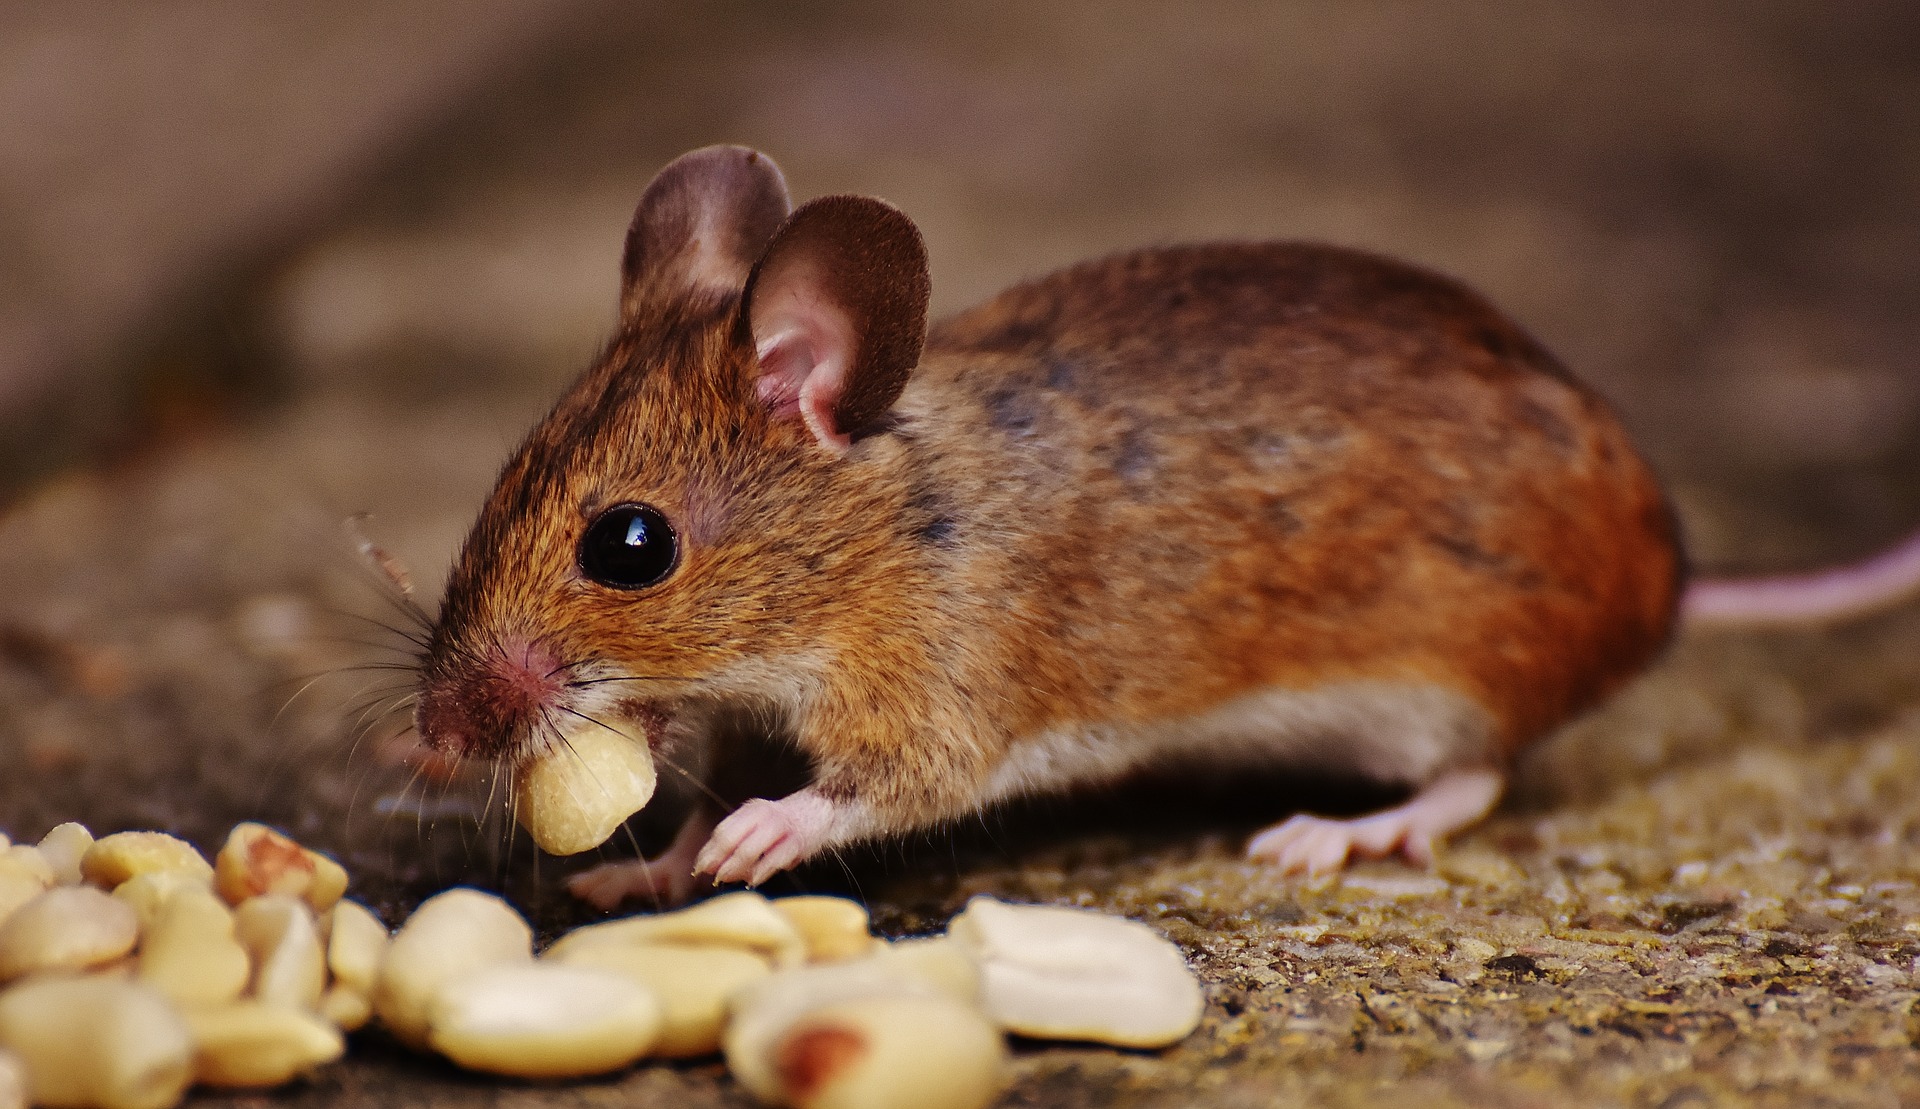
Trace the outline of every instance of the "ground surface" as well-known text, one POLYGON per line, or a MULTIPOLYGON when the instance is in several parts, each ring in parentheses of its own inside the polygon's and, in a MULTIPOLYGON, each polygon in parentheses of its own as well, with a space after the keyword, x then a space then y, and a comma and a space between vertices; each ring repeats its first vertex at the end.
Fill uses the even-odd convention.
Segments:
MULTIPOLYGON (((934 259, 937 307, 955 308, 1021 275, 1104 249, 1212 235, 1333 237, 1421 259, 1483 285, 1610 397, 1672 484, 1697 560, 1710 567, 1769 568, 1861 553, 1920 519, 1919 283, 1920 23, 1903 5, 1700 4, 1679 15, 1610 5, 1220 5, 997 6, 964 19, 929 8, 854 4, 627 14, 516 78, 226 307, 255 341, 265 407, 184 406, 131 448, 18 490, 0 530, 0 829, 33 837, 58 820, 174 829, 212 847, 236 819, 267 819, 340 856, 387 916, 455 881, 506 886, 549 929, 580 918, 552 887, 563 867, 475 818, 484 789, 421 787, 375 757, 406 684, 395 635, 359 618, 396 619, 340 535, 350 512, 417 571, 427 598, 505 451, 602 337, 626 213, 651 170, 684 147, 732 138, 779 156, 800 194, 855 189, 887 195, 923 222, 934 259)), ((935 929, 973 893, 1092 905, 1152 922, 1187 950, 1211 999, 1201 1030, 1164 1054, 1023 1048, 1006 1105, 1890 1105, 1920 1100, 1920 610, 1821 631, 1689 634, 1639 686, 1528 754, 1510 800, 1427 873, 1376 863, 1322 885, 1280 879, 1237 858, 1245 833, 1315 794, 1288 783, 1160 783, 990 818, 969 835, 867 853, 801 874, 798 885, 856 892, 892 932, 935 929)), ((370 1037, 347 1064, 266 1104, 745 1105, 717 1066, 650 1067, 600 1084, 501 1087, 404 1056, 370 1037)))

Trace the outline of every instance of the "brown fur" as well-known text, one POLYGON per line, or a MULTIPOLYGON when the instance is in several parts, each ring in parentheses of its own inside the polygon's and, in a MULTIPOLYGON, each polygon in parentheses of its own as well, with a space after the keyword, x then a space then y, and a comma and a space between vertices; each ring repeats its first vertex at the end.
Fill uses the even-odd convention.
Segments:
MULTIPOLYGON (((1050 727, 1178 721, 1255 692, 1370 680, 1437 686, 1471 698, 1493 721, 1495 756, 1510 754, 1615 688, 1657 652, 1672 626, 1679 566, 1668 509, 1656 483, 1607 409, 1522 331, 1461 285, 1403 264, 1353 251, 1301 244, 1220 244, 1119 254, 1024 284, 937 326, 888 418, 839 456, 760 402, 740 292, 688 284, 680 296, 630 295, 621 334, 509 461, 455 567, 430 654, 420 720, 429 741, 488 758, 524 754, 533 720, 478 692, 503 678, 497 658, 531 644, 564 675, 608 664, 631 676, 676 679, 636 690, 698 722, 722 705, 759 708, 812 759, 817 791, 867 814, 855 834, 902 830, 970 812, 1002 754, 1050 727), (582 579, 574 550, 597 510, 628 500, 654 504, 681 529, 681 566, 652 589, 618 593, 582 579)), ((869 335, 900 330, 903 308, 872 310, 869 335)), ((848 389, 891 396, 890 382, 866 378, 848 389)))

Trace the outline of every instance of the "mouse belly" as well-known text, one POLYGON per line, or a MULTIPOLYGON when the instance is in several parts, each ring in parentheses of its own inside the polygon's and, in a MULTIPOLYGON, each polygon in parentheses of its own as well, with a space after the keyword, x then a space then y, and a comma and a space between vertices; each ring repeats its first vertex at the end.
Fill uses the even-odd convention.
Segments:
POLYGON ((1269 688, 1245 694, 1195 715, 1152 721, 1091 721, 1055 725, 1012 742, 988 778, 981 798, 987 802, 1108 783, 1138 771, 1173 766, 1259 770, 1296 769, 1357 776, 1385 784, 1423 785, 1448 769, 1488 764, 1496 758, 1493 720, 1470 696, 1434 683, 1353 679, 1311 688, 1269 688))

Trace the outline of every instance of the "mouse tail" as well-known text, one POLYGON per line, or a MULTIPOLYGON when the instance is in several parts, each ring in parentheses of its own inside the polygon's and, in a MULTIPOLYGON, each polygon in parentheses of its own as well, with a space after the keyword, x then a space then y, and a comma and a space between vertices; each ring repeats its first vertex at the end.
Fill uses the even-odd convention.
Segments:
POLYGON ((1681 601, 1681 616, 1687 625, 1738 626, 1786 625, 1829 622, 1865 615, 1920 595, 1920 529, 1896 545, 1861 562, 1802 574, 1736 579, 1699 579, 1689 583, 1681 601))

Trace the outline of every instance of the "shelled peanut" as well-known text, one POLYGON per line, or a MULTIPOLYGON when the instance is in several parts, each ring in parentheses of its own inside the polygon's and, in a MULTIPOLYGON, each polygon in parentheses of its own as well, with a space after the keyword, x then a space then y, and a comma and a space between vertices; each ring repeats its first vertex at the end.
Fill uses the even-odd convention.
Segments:
POLYGON ((108 1109, 166 1109, 192 1084, 261 1089, 294 1080, 343 1055, 346 1033, 376 1019, 396 1040, 469 1069, 524 1078, 563 1079, 617 1071, 644 1059, 723 1055, 742 1085, 764 1102, 803 1109, 912 1104, 944 1109, 979 1109, 1004 1085, 1005 1032, 1151 1048, 1182 1038, 1199 1020, 1201 994, 1177 949, 1142 925, 1085 911, 973 900, 946 936, 888 942, 872 937, 864 908, 848 899, 732 893, 680 910, 578 927, 535 956, 532 928, 505 900, 473 889, 450 889, 423 902, 396 934, 344 894, 348 876, 336 863, 261 825, 241 824, 211 864, 186 842, 156 832, 94 837, 78 825, 61 825, 34 847, 0 841, 0 1106, 15 1085, 30 1103, 108 1109))
POLYGON ((1176 947, 1141 925, 1091 912, 975 900, 956 921, 953 936, 886 943, 871 936, 863 908, 849 900, 809 897, 770 901, 752 892, 728 894, 677 912, 632 917, 575 929, 530 961, 522 924, 501 901, 470 891, 454 891, 428 902, 398 937, 382 982, 406 1002, 387 1006, 403 1039, 430 1047, 463 1066, 525 1077, 579 1075, 623 1067, 640 1053, 677 1059, 723 1051, 737 1079, 762 1101, 806 1109, 904 1104, 973 1109, 990 1102, 1005 1080, 1004 1032, 1143 1047, 1169 1044, 1191 1031, 1199 1017, 1202 994, 1176 947), (657 1032, 645 1047, 647 1015, 607 983, 617 977, 657 999, 657 1032), (465 944, 471 955, 454 971, 443 954, 451 936, 495 936, 493 942, 465 944))
POLYGON ((255 1089, 283 1084, 341 1056, 346 1044, 339 1028, 316 1011, 329 976, 319 937, 336 914, 355 921, 340 931, 362 950, 336 985, 366 993, 374 976, 364 950, 371 941, 384 945, 387 932, 363 908, 334 906, 347 883, 339 866, 258 825, 241 825, 214 865, 184 840, 158 832, 124 832, 95 839, 81 824, 53 828, 38 845, 0 847, 0 1071, 0 1096, 9 1082, 22 1087, 26 1103, 108 1109, 160 1109, 177 1103, 191 1083, 255 1089))

